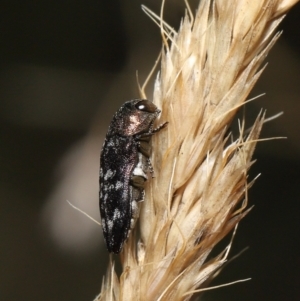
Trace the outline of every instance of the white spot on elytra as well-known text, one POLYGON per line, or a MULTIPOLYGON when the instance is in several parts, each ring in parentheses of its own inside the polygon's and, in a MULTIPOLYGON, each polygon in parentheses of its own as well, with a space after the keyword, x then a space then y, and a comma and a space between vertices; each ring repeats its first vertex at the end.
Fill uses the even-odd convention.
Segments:
POLYGON ((104 177, 104 180, 106 180, 112 177, 115 173, 115 171, 112 171, 110 168, 106 173, 104 177))
POLYGON ((119 181, 117 181, 116 184, 115 189, 118 190, 122 188, 123 188, 123 183, 119 181))
POLYGON ((114 141, 111 139, 110 138, 107 142, 107 145, 105 146, 110 147, 114 147, 114 141))
POLYGON ((112 220, 108 220, 107 223, 108 228, 108 232, 112 232, 113 224, 114 224, 112 220))
POLYGON ((106 231, 106 225, 104 220, 102 220, 102 225, 103 231, 106 231))
POLYGON ((121 216, 121 211, 120 213, 119 209, 115 209, 114 211, 114 215, 113 218, 115 219, 119 219, 121 216))

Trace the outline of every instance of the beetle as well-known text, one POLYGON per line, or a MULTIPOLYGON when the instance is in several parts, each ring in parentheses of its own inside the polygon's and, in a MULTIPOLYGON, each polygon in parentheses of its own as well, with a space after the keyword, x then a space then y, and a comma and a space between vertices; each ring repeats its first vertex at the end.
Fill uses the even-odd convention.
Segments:
POLYGON ((120 253, 127 238, 139 215, 139 202, 144 201, 144 189, 148 171, 153 172, 150 157, 151 150, 150 145, 151 136, 159 131, 167 125, 167 121, 153 130, 153 124, 155 120, 161 112, 151 101, 144 99, 134 99, 124 103, 114 115, 110 124, 102 149, 100 157, 100 170, 99 181, 100 185, 99 198, 99 202, 102 228, 108 251, 115 253, 120 253))

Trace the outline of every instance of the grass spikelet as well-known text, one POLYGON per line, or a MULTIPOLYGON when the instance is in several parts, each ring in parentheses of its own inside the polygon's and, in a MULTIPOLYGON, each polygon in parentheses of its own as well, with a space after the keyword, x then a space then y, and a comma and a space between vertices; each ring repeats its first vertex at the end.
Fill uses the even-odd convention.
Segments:
POLYGON ((254 181, 248 183, 247 174, 252 162, 252 157, 264 120, 264 113, 260 113, 249 131, 244 130, 244 121, 240 125, 240 135, 236 140, 228 133, 228 129, 236 113, 244 104, 249 93, 263 71, 262 63, 270 50, 280 35, 276 30, 284 15, 297 1, 261 0, 248 1, 244 0, 219 1, 201 1, 194 17, 188 9, 177 33, 169 26, 161 18, 144 7, 144 11, 160 26, 164 43, 161 60, 161 69, 156 78, 153 101, 162 111, 159 122, 169 121, 168 127, 152 138, 152 160, 156 177, 147 183, 146 197, 141 207, 139 237, 136 229, 130 236, 121 255, 123 270, 119 280, 110 264, 108 275, 104 281, 101 294, 95 300, 147 300, 151 301, 190 300, 195 292, 205 288, 209 282, 219 271, 227 259, 231 243, 220 255, 212 259, 208 259, 211 251, 220 240, 225 237, 250 210, 247 206, 247 191, 254 181))

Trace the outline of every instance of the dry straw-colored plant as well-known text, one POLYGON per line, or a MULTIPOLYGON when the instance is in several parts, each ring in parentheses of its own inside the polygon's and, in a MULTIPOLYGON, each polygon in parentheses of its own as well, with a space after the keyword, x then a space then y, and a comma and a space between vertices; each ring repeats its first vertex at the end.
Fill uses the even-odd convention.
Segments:
POLYGON ((147 14, 159 24, 163 39, 163 48, 161 60, 161 70, 155 82, 153 102, 162 110, 159 122, 169 121, 168 127, 152 138, 152 162, 154 166, 155 177, 147 183, 145 200, 141 207, 139 229, 132 232, 121 254, 122 274, 118 277, 111 262, 100 293, 96 300, 144 300, 151 301, 190 300, 196 291, 201 292, 226 262, 230 245, 217 257, 208 259, 208 255, 219 241, 226 236, 249 211, 247 207, 247 190, 254 182, 247 183, 247 173, 252 163, 251 158, 264 121, 264 114, 260 114, 248 133, 244 129, 244 122, 240 123, 240 136, 235 140, 227 131, 236 113, 244 104, 251 90, 263 71, 260 66, 280 34, 275 30, 287 12, 298 0, 206 0, 201 2, 194 17, 188 7, 177 33, 162 20, 162 11, 159 17, 144 7, 147 14))

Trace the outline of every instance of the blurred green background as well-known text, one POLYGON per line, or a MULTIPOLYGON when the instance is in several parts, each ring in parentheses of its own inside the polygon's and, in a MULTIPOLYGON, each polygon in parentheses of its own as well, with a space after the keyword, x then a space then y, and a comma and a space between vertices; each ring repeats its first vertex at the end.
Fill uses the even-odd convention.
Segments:
MULTIPOLYGON (((98 159, 103 137, 113 112, 126 100, 138 97, 135 72, 139 70, 140 83, 144 80, 160 50, 160 34, 158 29, 142 11, 139 5, 144 4, 159 13, 160 0, 117 0, 1 1, 0 7, 0 232, 0 300, 41 300, 45 301, 92 300, 98 294, 107 263, 108 255, 103 244, 101 228, 70 208, 64 200, 69 200, 99 220, 98 203, 98 159)), ((204 300, 300 300, 299 278, 299 195, 300 139, 299 135, 300 89, 300 5, 297 4, 279 27, 285 32, 266 60, 269 64, 253 92, 253 96, 265 92, 266 96, 253 102, 246 110, 250 120, 254 118, 262 107, 267 110, 267 117, 284 110, 285 115, 265 126, 261 137, 287 136, 289 140, 277 140, 260 143, 254 157, 258 160, 250 174, 251 179, 259 173, 263 173, 250 192, 250 204, 255 204, 254 210, 240 224, 231 255, 235 254, 249 245, 249 250, 229 265, 213 285, 251 277, 252 281, 208 292, 204 296, 204 300)), ((177 29, 184 8, 183 1, 177 0, 166 4, 166 20, 177 29)), ((197 1, 193 0, 190 5, 195 8, 197 1)), ((148 97, 152 97, 150 83, 148 97)))

